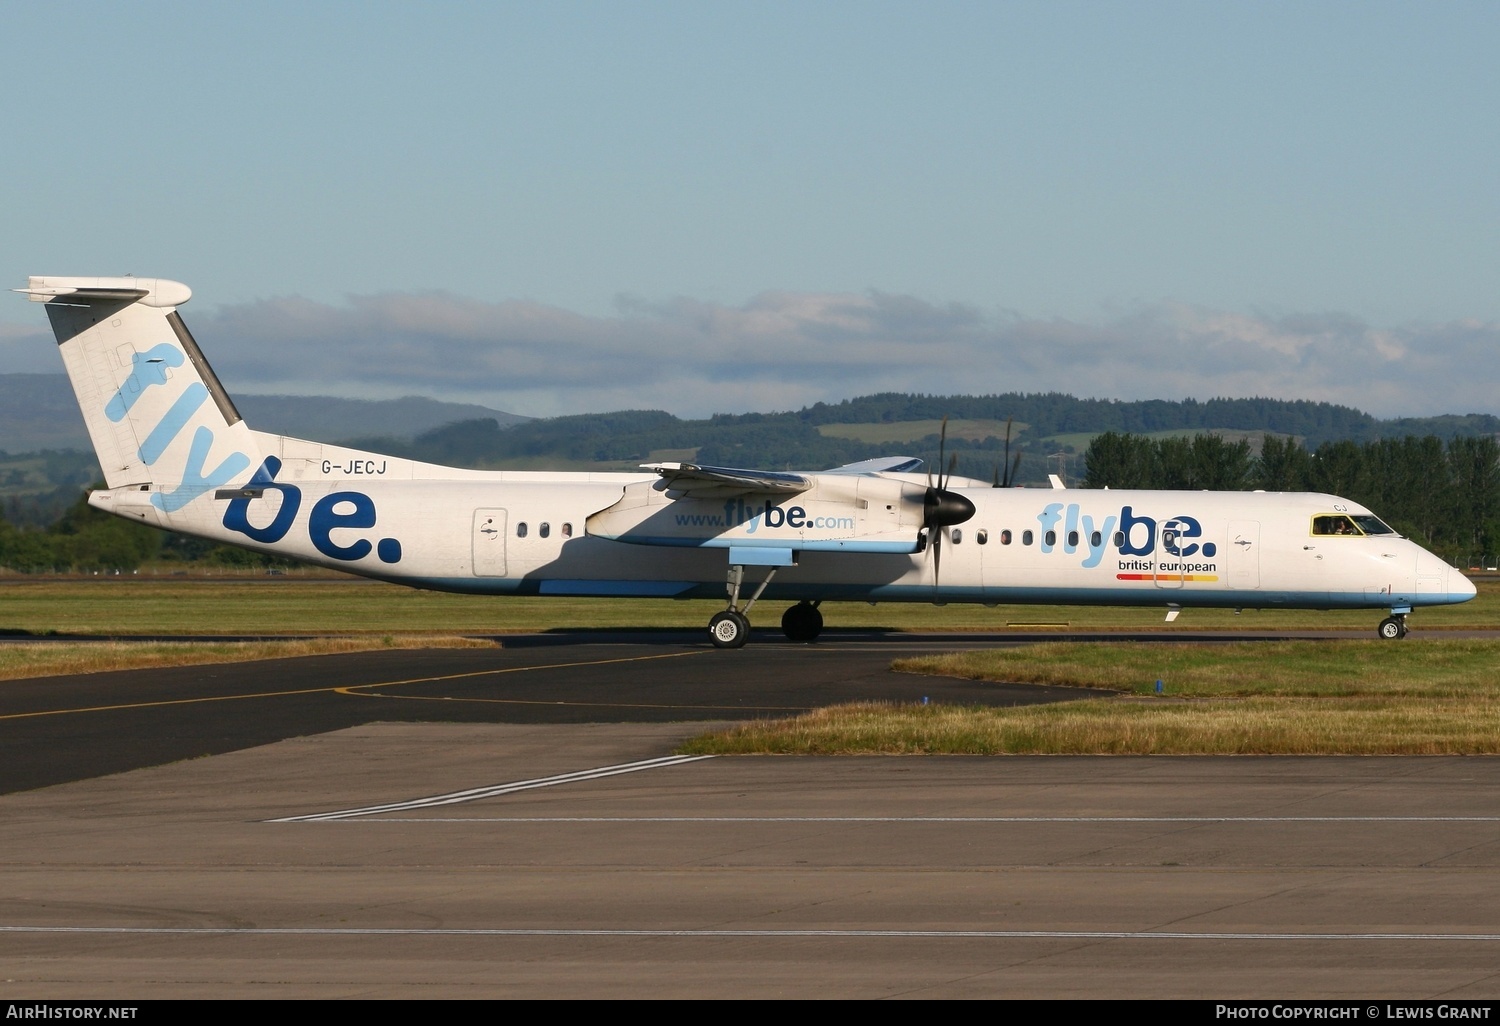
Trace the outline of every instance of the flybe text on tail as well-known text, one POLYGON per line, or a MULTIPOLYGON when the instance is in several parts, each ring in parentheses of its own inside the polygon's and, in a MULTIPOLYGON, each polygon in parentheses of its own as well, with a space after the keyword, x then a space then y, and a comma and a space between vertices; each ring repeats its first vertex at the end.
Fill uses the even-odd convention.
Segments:
MULTIPOLYGON (((210 470, 207 464, 217 436, 207 425, 198 425, 192 434, 189 452, 181 465, 176 486, 169 491, 156 491, 151 496, 151 503, 164 512, 175 512, 202 495, 226 484, 250 466, 250 457, 243 452, 232 451, 210 470)), ((182 349, 163 341, 144 353, 131 353, 133 370, 106 404, 104 410, 106 417, 115 424, 123 421, 152 388, 164 388, 170 384, 169 369, 183 366, 188 361, 182 349)), ((210 397, 209 389, 200 381, 193 380, 181 390, 166 411, 146 433, 138 448, 138 456, 145 465, 155 467, 210 397)))

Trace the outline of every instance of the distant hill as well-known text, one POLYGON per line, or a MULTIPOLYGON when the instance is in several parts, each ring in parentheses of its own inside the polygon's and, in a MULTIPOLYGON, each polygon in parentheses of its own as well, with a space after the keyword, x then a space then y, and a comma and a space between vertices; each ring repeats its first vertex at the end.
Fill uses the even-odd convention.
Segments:
MULTIPOLYGON (((415 396, 392 400, 362 400, 320 396, 261 395, 237 393, 233 397, 239 411, 254 429, 329 442, 344 442, 357 437, 380 435, 406 440, 455 421, 481 419, 494 420, 501 426, 524 422, 527 418, 478 405, 451 403, 415 396)), ((0 374, 0 450, 12 454, 49 450, 92 450, 70 383, 64 374, 0 374)))
POLYGON ((890 393, 785 412, 717 415, 701 420, 683 420, 663 411, 624 411, 535 420, 503 430, 483 419, 439 427, 405 444, 393 439, 365 439, 363 447, 438 463, 475 467, 542 469, 627 468, 646 461, 694 461, 712 465, 774 469, 819 469, 884 455, 913 455, 935 464, 943 416, 948 417, 947 452, 957 458, 959 475, 990 479, 1006 456, 1006 422, 1011 423, 1011 455, 1022 454, 1019 481, 1043 484, 1050 472, 1074 482, 1082 477, 1081 457, 1093 436, 1108 430, 1158 436, 1215 433, 1232 440, 1247 439, 1257 451, 1263 434, 1295 439, 1311 449, 1331 440, 1365 442, 1390 437, 1436 435, 1440 437, 1500 435, 1500 418, 1482 414, 1382 421, 1354 408, 1323 403, 1266 399, 1125 402, 1076 398, 1058 393, 979 396, 933 396, 890 393))
MULTIPOLYGON (((958 474, 988 480, 1005 460, 1007 423, 1011 431, 1011 455, 1021 454, 1020 483, 1044 483, 1049 472, 1075 483, 1083 477, 1082 455, 1095 435, 1107 431, 1163 436, 1217 433, 1230 440, 1247 439, 1257 451, 1263 434, 1295 439, 1311 450, 1326 442, 1436 435, 1442 439, 1500 435, 1500 417, 1478 414, 1381 420, 1352 407, 1303 400, 1239 399, 1122 401, 1078 398, 1060 393, 949 396, 885 393, 782 412, 721 415, 688 421, 662 411, 620 411, 531 420, 488 408, 413 397, 386 402, 322 397, 236 395, 237 405, 248 421, 259 429, 455 466, 524 469, 624 469, 649 461, 695 461, 714 465, 774 469, 819 469, 884 455, 917 455, 935 467, 942 420, 948 417, 947 452, 958 458, 958 474)), ((64 375, 0 375, 0 448, 14 457, 46 450, 89 449, 82 422, 64 375)), ((87 469, 41 458, 0 464, 0 499, 32 495, 75 482, 87 469)))

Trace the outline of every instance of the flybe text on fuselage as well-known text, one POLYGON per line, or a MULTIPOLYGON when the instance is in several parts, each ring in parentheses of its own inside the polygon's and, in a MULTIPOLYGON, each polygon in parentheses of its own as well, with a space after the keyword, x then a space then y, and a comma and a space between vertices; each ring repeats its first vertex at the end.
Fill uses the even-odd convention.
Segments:
POLYGON ((743 526, 746 534, 754 534, 763 526, 770 529, 789 528, 797 530, 810 529, 852 530, 857 526, 853 516, 834 516, 812 515, 801 505, 779 506, 768 500, 758 505, 740 497, 724 502, 722 515, 715 513, 692 513, 678 514, 675 519, 678 526, 722 527, 727 528, 743 526))
POLYGON ((1099 517, 1083 512, 1080 503, 1051 502, 1036 517, 1040 530, 1039 550, 1044 553, 1082 554, 1081 567, 1094 568, 1101 564, 1110 545, 1115 545, 1121 557, 1120 570, 1212 571, 1217 567, 1201 561, 1214 559, 1219 547, 1212 541, 1203 540, 1203 527, 1198 518, 1180 514, 1159 521, 1152 517, 1137 514, 1132 506, 1124 505, 1119 512, 1099 517), (1176 560, 1172 565, 1138 558, 1133 560, 1124 557, 1148 557, 1157 551, 1159 543, 1164 555, 1176 560), (1193 557, 1199 557, 1198 561, 1188 564, 1193 557))
MULTIPOLYGON (((373 542, 369 538, 349 533, 373 528, 377 522, 376 506, 370 496, 360 491, 342 490, 324 495, 312 505, 307 520, 307 533, 314 548, 325 556, 347 562, 362 559, 374 551, 382 563, 393 564, 401 561, 402 549, 400 541, 392 537, 380 538, 373 542)), ((268 455, 250 481, 249 495, 234 498, 229 502, 221 522, 225 528, 262 544, 274 544, 286 537, 296 519, 302 503, 302 490, 295 485, 275 482, 275 478, 281 467, 281 460, 268 455), (251 495, 275 490, 281 494, 280 506, 268 522, 258 525, 251 520, 251 495)))

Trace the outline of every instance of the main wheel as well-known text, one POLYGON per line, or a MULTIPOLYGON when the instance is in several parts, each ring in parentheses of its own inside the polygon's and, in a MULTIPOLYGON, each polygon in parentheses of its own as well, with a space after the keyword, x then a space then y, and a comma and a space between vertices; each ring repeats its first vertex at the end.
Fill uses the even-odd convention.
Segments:
POLYGON ((1378 627, 1377 632, 1379 637, 1386 640, 1397 640, 1405 637, 1407 633, 1407 628, 1401 618, 1393 616, 1382 620, 1378 627))
POLYGON ((746 617, 735 611, 724 611, 713 616, 708 625, 711 639, 715 647, 727 649, 742 647, 748 639, 750 625, 746 617))
POLYGON ((821 612, 809 602, 802 602, 788 608, 782 617, 781 626, 784 634, 789 640, 797 642, 807 642, 817 639, 823 627, 823 618, 821 612))

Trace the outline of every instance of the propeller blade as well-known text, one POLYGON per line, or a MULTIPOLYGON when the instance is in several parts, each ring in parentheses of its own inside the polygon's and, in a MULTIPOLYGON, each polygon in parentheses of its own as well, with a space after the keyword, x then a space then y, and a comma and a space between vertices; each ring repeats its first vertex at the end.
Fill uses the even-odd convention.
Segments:
MULTIPOLYGON (((1009 468, 1013 420, 1014 419, 1008 416, 1006 428, 1004 464, 1009 468)), ((1012 479, 1008 472, 1003 486, 1009 488, 1012 483, 1012 479)))
POLYGON ((943 417, 938 459, 939 475, 934 486, 930 465, 928 469, 928 486, 924 496, 923 525, 932 559, 935 586, 939 583, 942 544, 946 528, 968 521, 977 510, 969 499, 946 488, 958 464, 958 454, 952 454, 945 466, 947 417, 943 417))
MULTIPOLYGON (((938 487, 939 491, 946 490, 947 480, 943 473, 943 469, 946 444, 946 433, 948 418, 945 414, 942 420, 940 430, 940 444, 938 457, 939 473, 938 487)), ((948 475, 951 476, 951 468, 948 475)))

